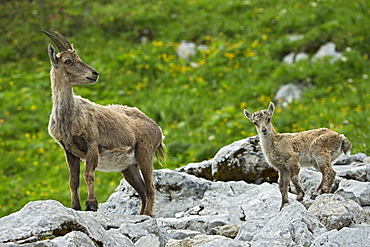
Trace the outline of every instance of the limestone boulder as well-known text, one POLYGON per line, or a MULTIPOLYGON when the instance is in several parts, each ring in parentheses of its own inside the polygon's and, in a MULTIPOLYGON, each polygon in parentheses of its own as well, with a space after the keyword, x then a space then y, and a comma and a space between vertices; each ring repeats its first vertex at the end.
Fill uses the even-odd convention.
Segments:
POLYGON ((360 182, 356 180, 348 180, 344 179, 339 183, 339 187, 335 193, 347 198, 357 201, 361 206, 370 206, 370 182, 360 182))
POLYGON ((147 216, 116 216, 112 217, 94 212, 86 212, 76 211, 65 207, 57 201, 49 200, 47 201, 37 201, 28 203, 24 208, 17 212, 0 219, 0 244, 7 244, 7 246, 34 246, 37 244, 41 246, 96 246, 96 244, 104 246, 135 246, 136 241, 145 242, 141 238, 151 235, 155 236, 159 240, 159 244, 153 246, 165 246, 168 240, 166 233, 159 228, 155 220, 147 216))
POLYGON ((362 228, 348 228, 346 227, 340 230, 333 230, 325 233, 321 235, 312 242, 311 247, 321 247, 344 246, 351 246, 355 247, 360 246, 369 246, 370 232, 370 227, 362 228))
MULTIPOLYGON (((295 201, 285 206, 278 214, 277 214, 262 225, 259 225, 259 228, 255 235, 251 241, 251 246, 309 246, 314 239, 323 233, 327 231, 324 225, 311 213, 301 204, 295 201)), ((242 227, 236 239, 236 240, 245 238, 242 236, 248 235, 247 228, 242 227)))
POLYGON ((352 200, 348 199, 336 194, 323 194, 316 198, 313 204, 308 209, 311 213, 315 215, 320 222, 326 226, 329 231, 335 229, 339 230, 344 227, 348 227, 353 225, 364 224, 369 224, 369 214, 357 203, 352 200))
POLYGON ((241 180, 250 183, 260 184, 264 182, 276 182, 278 177, 277 173, 266 161, 259 145, 259 136, 254 136, 234 142, 220 149, 212 159, 198 163, 191 163, 175 170, 183 172, 214 181, 239 181, 241 180))

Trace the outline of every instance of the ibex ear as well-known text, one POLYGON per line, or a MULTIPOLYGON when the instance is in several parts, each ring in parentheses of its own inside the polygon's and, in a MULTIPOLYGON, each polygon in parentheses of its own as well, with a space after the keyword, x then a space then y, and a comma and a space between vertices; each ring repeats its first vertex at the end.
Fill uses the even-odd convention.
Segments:
POLYGON ((245 109, 244 108, 244 113, 245 117, 249 119, 249 120, 253 122, 252 119, 252 114, 248 111, 245 109))
POLYGON ((274 111, 275 106, 274 106, 273 102, 270 102, 268 109, 268 111, 272 116, 274 111))
POLYGON ((48 54, 51 61, 53 67, 57 68, 58 67, 57 62, 56 52, 54 48, 50 43, 48 46, 48 54))

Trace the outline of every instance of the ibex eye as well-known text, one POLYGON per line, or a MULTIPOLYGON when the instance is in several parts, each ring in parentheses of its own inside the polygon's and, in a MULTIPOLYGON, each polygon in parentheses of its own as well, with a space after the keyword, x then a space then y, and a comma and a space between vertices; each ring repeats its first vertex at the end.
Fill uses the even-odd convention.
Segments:
POLYGON ((64 64, 69 65, 73 62, 72 61, 71 59, 66 59, 65 61, 64 59, 64 64))

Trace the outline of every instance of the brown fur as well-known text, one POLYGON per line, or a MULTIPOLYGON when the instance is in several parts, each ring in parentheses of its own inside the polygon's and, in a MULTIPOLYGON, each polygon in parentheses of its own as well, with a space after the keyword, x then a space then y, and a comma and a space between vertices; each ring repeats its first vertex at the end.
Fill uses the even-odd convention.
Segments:
POLYGON ((81 210, 79 191, 80 160, 84 161, 86 165, 84 176, 88 190, 88 198, 86 202, 86 210, 96 211, 98 206, 97 198, 94 193, 94 170, 100 170, 108 172, 113 171, 121 172, 130 185, 139 193, 142 202, 140 214, 153 215, 154 198, 155 194, 152 178, 153 169, 152 162, 152 156, 155 152, 158 158, 164 158, 165 153, 163 149, 161 128, 150 118, 136 108, 119 105, 102 106, 73 94, 73 85, 84 84, 95 84, 98 80, 98 72, 84 63, 62 35, 55 33, 65 44, 59 43, 55 36, 45 32, 56 44, 61 51, 57 55, 52 45, 48 45, 48 53, 52 64, 51 73, 52 98, 53 106, 49 124, 49 133, 65 150, 66 159, 70 170, 70 183, 72 202, 72 209, 81 210))
POLYGON ((324 128, 311 130, 298 133, 286 133, 280 134, 276 132, 271 122, 271 120, 274 110, 274 104, 271 102, 268 109, 259 111, 252 114, 244 109, 244 114, 250 121, 254 123, 259 134, 261 146, 266 159, 269 164, 277 169, 279 173, 279 188, 282 195, 282 199, 281 210, 288 201, 288 186, 291 180, 297 191, 297 200, 302 201, 304 196, 304 192, 300 186, 299 177, 300 166, 313 166, 322 173, 322 181, 318 188, 310 198, 314 198, 322 193, 330 193, 336 172, 332 169, 331 162, 337 158, 341 152, 347 153, 352 147, 347 138, 331 130, 324 128))

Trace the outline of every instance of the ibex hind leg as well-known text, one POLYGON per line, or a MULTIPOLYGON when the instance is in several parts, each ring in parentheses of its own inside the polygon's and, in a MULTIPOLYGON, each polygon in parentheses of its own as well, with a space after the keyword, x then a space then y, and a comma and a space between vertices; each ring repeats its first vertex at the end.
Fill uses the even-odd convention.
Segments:
POLYGON ((333 169, 331 165, 331 160, 328 154, 324 156, 320 156, 316 159, 318 166, 319 169, 322 174, 322 179, 320 184, 317 190, 312 194, 311 199, 314 199, 319 195, 323 193, 330 193, 332 190, 332 186, 335 179, 336 172, 333 169))
POLYGON ((295 160, 291 160, 292 164, 290 167, 290 172, 291 180, 294 185, 296 189, 297 195, 297 201, 298 201, 302 202, 305 194, 304 193, 303 189, 302 189, 300 184, 299 177, 300 167, 298 163, 298 155, 297 157, 296 155, 295 160))
POLYGON ((299 178, 298 174, 294 175, 292 175, 291 180, 294 185, 296 189, 297 195, 297 201, 298 201, 302 202, 305 194, 304 193, 304 192, 300 185, 299 178))
POLYGON ((141 199, 141 207, 140 214, 143 214, 147 200, 145 189, 145 184, 142 178, 139 170, 137 164, 129 166, 126 170, 122 171, 121 172, 128 183, 138 192, 141 199))
POLYGON ((155 190, 153 182, 153 171, 152 158, 150 157, 145 159, 144 159, 139 163, 141 172, 144 179, 145 186, 146 192, 147 200, 143 214, 151 216, 153 216, 153 212, 155 197, 155 190))

